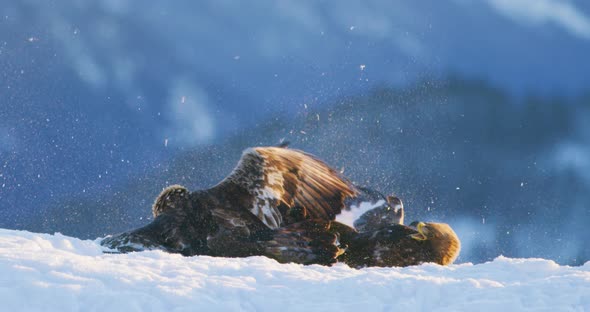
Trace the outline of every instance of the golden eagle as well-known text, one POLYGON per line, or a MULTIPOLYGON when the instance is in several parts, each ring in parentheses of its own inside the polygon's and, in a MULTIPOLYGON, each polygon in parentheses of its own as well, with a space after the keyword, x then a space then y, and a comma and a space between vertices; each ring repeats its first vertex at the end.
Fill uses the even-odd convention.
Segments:
POLYGON ((365 213, 354 223, 358 230, 333 220, 344 209, 351 209, 345 205, 345 199, 355 196, 359 193, 358 189, 322 161, 305 152, 279 147, 257 147, 246 150, 232 173, 217 185, 209 189, 192 192, 181 186, 176 185, 166 188, 157 198, 153 206, 154 220, 147 226, 106 238, 100 244, 124 252, 152 249, 160 249, 189 256, 200 255, 239 257, 262 255, 284 262, 331 264, 337 260, 346 263, 352 267, 377 266, 403 266, 434 262, 445 265, 453 262, 460 250, 460 243, 456 235, 448 225, 436 223, 418 223, 413 227, 403 226, 403 204, 399 198, 390 196, 385 199, 387 203, 365 213))
POLYGON ((329 231, 338 235, 341 247, 346 251, 337 260, 357 268, 371 266, 407 266, 430 262, 446 265, 451 264, 456 258, 460 251, 460 240, 448 224, 440 223, 434 223, 414 222, 408 226, 403 225, 404 215, 403 203, 400 198, 392 195, 386 197, 374 190, 359 187, 361 196, 347 201, 359 206, 359 200, 371 199, 368 203, 383 203, 367 211, 354 221, 354 229, 340 223, 333 223, 329 231))
POLYGON ((401 224, 379 225, 378 229, 367 229, 363 232, 359 232, 343 224, 332 223, 330 231, 339 235, 340 244, 345 248, 345 253, 337 259, 355 268, 375 266, 384 267, 397 266, 399 267, 417 265, 428 262, 433 262, 442 265, 452 264, 460 252, 460 239, 448 224, 442 223, 415 222, 408 226, 401 224))
POLYGON ((190 192, 182 186, 171 186, 162 192, 153 205, 154 220, 149 224, 138 229, 105 238, 100 244, 122 252, 136 251, 147 249, 160 249, 185 255, 205 255, 235 257, 262 255, 274 258, 281 262, 318 263, 332 263, 343 251, 336 246, 336 235, 329 232, 330 222, 343 209, 345 198, 355 196, 357 192, 354 186, 333 169, 314 156, 301 151, 279 147, 258 147, 245 150, 238 164, 230 175, 212 188, 190 192))

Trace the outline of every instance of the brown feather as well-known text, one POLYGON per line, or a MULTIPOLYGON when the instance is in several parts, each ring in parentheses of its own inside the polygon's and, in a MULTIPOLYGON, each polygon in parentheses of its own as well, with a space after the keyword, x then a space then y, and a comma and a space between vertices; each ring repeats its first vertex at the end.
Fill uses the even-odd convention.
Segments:
POLYGON ((410 235, 418 233, 415 229, 399 224, 393 224, 379 230, 359 233, 343 225, 333 221, 332 232, 340 235, 340 244, 346 248, 346 252, 337 259, 352 267, 359 268, 369 266, 378 266, 382 267, 418 265, 422 263, 431 262, 446 265, 453 263, 460 251, 460 240, 449 225, 441 223, 425 223, 425 240, 415 240, 410 235))
POLYGON ((343 209, 345 198, 356 196, 357 192, 353 185, 344 178, 335 170, 314 156, 301 151, 276 147, 257 147, 248 149, 244 152, 238 164, 231 174, 209 191, 219 194, 228 194, 228 189, 239 187, 247 195, 240 198, 231 197, 233 209, 246 209, 255 215, 271 229, 275 229, 285 225, 291 220, 288 216, 290 208, 303 207, 311 218, 331 221, 343 209), (289 209, 278 209, 281 204, 285 205, 289 209))
POLYGON ((156 200, 153 206, 154 221, 144 227, 103 240, 103 245, 125 252, 150 248, 158 248, 187 255, 204 254, 215 256, 239 256, 264 255, 273 257, 282 262, 297 261, 304 263, 331 263, 343 252, 336 245, 336 236, 328 232, 329 223, 344 207, 344 199, 358 194, 352 184, 323 162, 313 156, 300 151, 276 147, 259 147, 246 150, 232 173, 217 185, 209 189, 192 192, 181 186, 175 186, 165 189, 156 200))

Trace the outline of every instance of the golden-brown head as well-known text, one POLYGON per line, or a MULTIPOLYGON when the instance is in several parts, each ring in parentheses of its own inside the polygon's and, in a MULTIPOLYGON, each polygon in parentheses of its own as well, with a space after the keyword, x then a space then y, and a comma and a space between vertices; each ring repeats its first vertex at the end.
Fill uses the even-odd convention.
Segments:
POLYGON ((411 224, 416 226, 417 233, 410 235, 413 239, 420 241, 428 241, 430 244, 436 259, 436 262, 442 265, 447 265, 453 263, 459 254, 460 252, 461 246, 459 238, 449 225, 444 223, 432 223, 419 222, 411 224))
POLYGON ((186 207, 190 201, 189 197, 190 193, 185 187, 178 185, 173 185, 164 189, 156 199, 152 207, 152 211, 154 218, 163 213, 174 211, 176 211, 179 209, 186 209, 186 207))

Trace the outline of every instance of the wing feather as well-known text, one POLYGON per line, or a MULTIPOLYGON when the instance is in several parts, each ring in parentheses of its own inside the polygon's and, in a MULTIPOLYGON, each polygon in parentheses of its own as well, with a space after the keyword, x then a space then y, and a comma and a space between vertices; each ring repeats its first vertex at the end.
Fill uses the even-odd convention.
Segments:
POLYGON ((231 174, 212 189, 220 194, 237 187, 251 196, 241 197, 240 201, 235 209, 247 209, 256 216, 270 228, 275 229, 286 224, 289 209, 297 206, 304 207, 312 218, 326 220, 334 220, 335 216, 343 209, 345 198, 356 196, 357 191, 353 185, 335 170, 313 155, 297 150, 278 147, 258 147, 245 150, 238 164, 231 174), (277 208, 281 203, 290 208, 282 211, 277 208))

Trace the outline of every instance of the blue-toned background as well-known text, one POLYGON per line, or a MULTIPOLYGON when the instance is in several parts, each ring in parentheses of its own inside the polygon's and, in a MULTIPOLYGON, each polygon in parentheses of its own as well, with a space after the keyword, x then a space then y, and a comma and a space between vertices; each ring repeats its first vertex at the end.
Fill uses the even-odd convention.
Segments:
POLYGON ((409 219, 448 221, 460 234, 464 246, 460 261, 484 262, 501 254, 514 257, 544 257, 568 264, 580 264, 590 259, 590 109, 590 4, 585 1, 530 0, 444 1, 140 1, 136 0, 64 1, 3 0, 0 4, 0 227, 67 234, 83 238, 93 238, 148 223, 151 203, 163 186, 179 183, 193 189, 210 186, 232 170, 243 148, 255 145, 272 145, 286 138, 294 148, 309 150, 345 172, 354 182, 403 197, 409 219))

